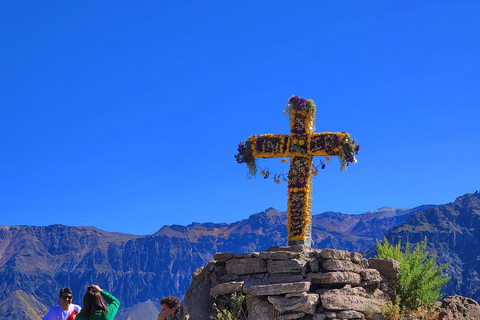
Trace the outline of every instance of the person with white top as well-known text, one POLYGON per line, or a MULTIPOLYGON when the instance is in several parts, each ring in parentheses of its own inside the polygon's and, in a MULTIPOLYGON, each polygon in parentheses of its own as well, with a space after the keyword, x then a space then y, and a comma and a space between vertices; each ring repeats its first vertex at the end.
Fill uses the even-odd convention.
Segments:
POLYGON ((62 288, 60 292, 59 298, 60 304, 50 309, 43 319, 44 320, 75 320, 76 316, 81 310, 80 306, 72 303, 73 299, 72 291, 68 288, 62 288))

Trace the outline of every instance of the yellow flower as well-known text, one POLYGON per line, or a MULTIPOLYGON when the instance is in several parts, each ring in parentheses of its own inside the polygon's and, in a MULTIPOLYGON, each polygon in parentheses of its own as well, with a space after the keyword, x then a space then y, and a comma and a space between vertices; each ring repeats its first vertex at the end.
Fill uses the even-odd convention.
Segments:
POLYGON ((265 171, 263 169, 261 172, 262 177, 263 176, 265 175, 265 171))
POLYGON ((281 160, 281 163, 283 163, 287 162, 287 158, 286 160, 285 158, 281 160))
POLYGON ((326 160, 327 162, 330 161, 330 157, 326 157, 326 160))

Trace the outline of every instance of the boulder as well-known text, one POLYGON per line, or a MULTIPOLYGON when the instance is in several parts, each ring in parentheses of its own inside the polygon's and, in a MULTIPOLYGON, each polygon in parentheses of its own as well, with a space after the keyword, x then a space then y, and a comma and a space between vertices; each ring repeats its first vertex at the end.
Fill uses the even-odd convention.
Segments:
POLYGON ((226 270, 229 275, 244 275, 249 274, 262 273, 266 272, 266 264, 264 260, 256 258, 247 258, 243 259, 231 259, 226 262, 226 270))
POLYGON ((267 252, 262 252, 259 254, 259 258, 266 260, 282 260, 297 259, 301 257, 302 253, 298 252, 282 251, 275 251, 269 252, 271 251, 265 251, 267 252))
POLYGON ((260 320, 258 319, 267 320, 274 320, 274 310, 273 305, 268 302, 266 298, 257 296, 256 295, 248 294, 246 298, 247 309, 249 310, 247 320, 260 320))
POLYGON ((272 274, 274 275, 269 275, 268 280, 269 283, 272 284, 283 283, 294 282, 305 281, 304 277, 300 274, 272 274))
POLYGON ((289 311, 295 311, 310 314, 314 314, 316 310, 316 307, 319 302, 319 294, 307 294, 297 297, 292 297, 288 298, 279 296, 269 296, 268 300, 274 307, 278 311, 282 313, 289 311))
POLYGON ((329 271, 350 271, 358 273, 362 270, 363 270, 359 265, 347 260, 328 259, 323 261, 322 265, 324 270, 329 271))
POLYGON ((235 253, 234 258, 239 259, 251 258, 255 258, 259 257, 259 253, 258 252, 254 252, 252 253, 242 253, 236 254, 235 253))
POLYGON ((345 250, 339 250, 326 248, 321 251, 321 258, 326 259, 344 260, 348 260, 351 261, 351 253, 345 250))
POLYGON ((233 258, 234 255, 231 253, 225 252, 221 252, 223 253, 215 253, 214 256, 214 260, 218 262, 224 262, 232 258, 233 258))
POLYGON ((292 259, 290 260, 283 260, 275 261, 277 260, 268 261, 267 264, 267 271, 269 274, 288 273, 302 272, 306 271, 306 266, 307 262, 306 260, 298 259, 292 259))
POLYGON ((345 288, 328 290, 320 295, 321 303, 324 308, 330 310, 340 310, 338 311, 347 310, 353 310, 361 312, 365 312, 367 310, 371 310, 376 313, 380 313, 380 307, 381 303, 377 300, 369 297, 362 288, 350 288, 345 288))
POLYGON ((362 285, 363 284, 366 285, 371 285, 376 283, 380 283, 382 280, 381 276, 379 271, 375 269, 365 269, 360 272, 360 275, 363 281, 362 285))
POLYGON ((308 281, 301 281, 303 282, 284 283, 265 285, 244 285, 243 290, 244 293, 264 296, 265 295, 278 295, 282 294, 293 293, 308 292, 311 283, 308 281))
POLYGON ((235 292, 242 292, 243 284, 244 286, 244 281, 232 281, 230 282, 222 283, 215 286, 210 289, 210 295, 220 295, 229 294, 235 292))
POLYGON ((344 284, 359 285, 361 281, 361 276, 357 273, 345 271, 333 271, 335 272, 317 273, 309 273, 308 276, 312 281, 312 283, 329 285, 332 284, 344 284))
POLYGON ((351 261, 355 263, 360 264, 363 258, 361 254, 357 252, 350 252, 350 257, 351 261))
POLYGON ((399 275, 400 265, 400 263, 394 259, 390 258, 379 259, 377 258, 372 258, 368 259, 368 264, 370 268, 378 270, 380 273, 382 275, 389 279, 397 279, 399 275))

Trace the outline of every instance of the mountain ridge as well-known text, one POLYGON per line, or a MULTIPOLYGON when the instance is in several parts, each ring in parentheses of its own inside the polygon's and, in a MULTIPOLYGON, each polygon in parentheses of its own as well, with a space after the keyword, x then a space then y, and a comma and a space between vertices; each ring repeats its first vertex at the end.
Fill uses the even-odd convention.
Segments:
MULTIPOLYGON (((245 253, 264 250, 274 246, 286 245, 286 228, 287 214, 271 207, 264 211, 250 215, 247 219, 231 223, 202 223, 194 222, 186 226, 176 225, 164 226, 153 234, 140 236, 108 232, 92 227, 72 227, 61 225, 53 225, 44 227, 26 226, 0 226, 0 285, 5 289, 0 292, 0 300, 13 299, 24 301, 32 307, 24 310, 46 310, 57 303, 58 288, 70 286, 74 293, 74 302, 79 303, 88 284, 98 283, 122 301, 122 313, 127 320, 129 311, 138 313, 139 309, 133 307, 150 299, 156 303, 157 299, 169 295, 183 296, 190 283, 193 272, 213 259, 213 253, 220 252, 245 253), (22 299, 16 298, 22 290, 22 299)), ((312 217, 313 248, 332 248, 360 252, 371 247, 390 230, 402 226, 408 229, 406 222, 415 213, 441 208, 445 205, 425 205, 409 209, 396 209, 384 207, 357 215, 328 212, 317 214, 312 217)), ((14 319, 23 319, 21 309, 8 312, 14 319), (15 311, 19 316, 15 318, 15 311)), ((0 306, 0 312, 7 311, 0 306)), ((151 312, 152 304, 147 304, 151 312)))

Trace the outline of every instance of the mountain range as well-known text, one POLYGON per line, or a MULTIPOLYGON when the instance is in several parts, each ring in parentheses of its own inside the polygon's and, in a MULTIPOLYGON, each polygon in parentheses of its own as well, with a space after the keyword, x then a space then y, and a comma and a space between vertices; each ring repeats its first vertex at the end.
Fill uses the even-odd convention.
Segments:
MULTIPOLYGON (((245 253, 265 250, 273 246, 286 245, 286 230, 287 213, 271 208, 234 223, 193 223, 187 226, 175 225, 165 226, 153 235, 140 236, 107 232, 91 227, 74 227, 62 225, 40 226, 0 226, 0 319, 41 319, 47 310, 58 303, 58 289, 70 286, 74 296, 74 303, 80 304, 87 285, 95 283, 116 296, 121 302, 121 309, 116 319, 155 319, 159 306, 159 299, 168 295, 183 296, 191 281, 192 273, 212 259, 215 252, 245 253)), ((480 247, 480 194, 477 192, 458 197, 454 202, 444 205, 426 205, 410 209, 395 209, 386 207, 356 215, 351 215, 334 212, 325 212, 313 216, 312 229, 313 247, 341 249, 371 254, 377 239, 382 240, 384 236, 393 244, 401 239, 403 244, 420 242, 427 236, 430 249, 437 251, 439 263, 450 263, 448 271, 453 280, 444 288, 447 294, 460 294, 480 301, 480 247)))

